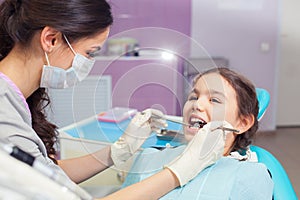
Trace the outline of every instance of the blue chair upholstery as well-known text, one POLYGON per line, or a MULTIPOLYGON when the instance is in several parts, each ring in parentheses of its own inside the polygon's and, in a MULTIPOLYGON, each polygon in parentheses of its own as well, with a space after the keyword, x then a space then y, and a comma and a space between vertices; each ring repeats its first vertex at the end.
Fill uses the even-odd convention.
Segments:
POLYGON ((258 158, 258 162, 264 163, 270 172, 274 183, 274 189, 273 194, 274 200, 296 200, 298 199, 292 185, 286 172, 280 163, 271 153, 264 149, 260 147, 256 146, 251 146, 250 149, 255 152, 256 152, 258 158))

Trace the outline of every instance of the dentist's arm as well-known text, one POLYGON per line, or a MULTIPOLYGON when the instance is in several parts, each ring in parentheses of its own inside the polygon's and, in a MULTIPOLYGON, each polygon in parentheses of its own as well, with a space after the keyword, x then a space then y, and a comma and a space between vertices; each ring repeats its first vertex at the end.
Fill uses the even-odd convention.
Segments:
POLYGON ((102 171, 113 165, 113 162, 110 155, 110 146, 108 146, 94 153, 90 154, 80 157, 62 160, 58 160, 58 164, 64 171, 68 176, 70 179, 76 183, 80 183, 84 181, 102 171))

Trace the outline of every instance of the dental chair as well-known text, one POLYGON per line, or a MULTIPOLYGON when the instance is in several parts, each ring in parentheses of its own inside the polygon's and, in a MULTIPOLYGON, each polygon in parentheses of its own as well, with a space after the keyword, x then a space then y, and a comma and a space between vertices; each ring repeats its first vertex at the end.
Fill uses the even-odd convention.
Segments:
POLYGON ((298 199, 292 185, 286 172, 279 161, 269 152, 261 147, 251 145, 250 149, 255 152, 256 152, 258 158, 258 162, 264 163, 270 172, 272 179, 274 183, 274 187, 273 196, 274 200, 296 200, 298 199))
MULTIPOLYGON (((273 199, 276 200, 281 200, 285 199, 292 200, 296 200, 298 199, 290 181, 284 169, 278 160, 270 153, 266 150, 260 147, 253 145, 249 148, 257 154, 258 162, 265 164, 269 171, 273 180, 274 184, 273 199)), ((260 88, 256 88, 257 96, 259 103, 259 109, 258 120, 261 120, 266 111, 270 101, 270 96, 268 92, 264 89, 260 88)), ((151 163, 147 162, 147 154, 156 153, 154 152, 158 151, 152 148, 147 148, 149 149, 145 149, 147 153, 142 156, 137 157, 131 169, 130 173, 136 173, 135 170, 139 169, 139 167, 145 164, 150 166, 148 169, 155 168, 155 163, 151 163)), ((123 187, 131 185, 127 183, 140 181, 137 177, 131 176, 127 176, 128 180, 125 180, 123 187)), ((147 170, 147 166, 141 171, 147 170)), ((166 154, 168 153, 163 152, 166 154)))
MULTIPOLYGON (((269 152, 266 150, 260 147, 252 145, 250 148, 252 151, 256 152, 258 158, 258 162, 264 163, 267 167, 271 174, 274 183, 274 187, 273 196, 274 200, 286 200, 284 199, 292 200, 296 200, 298 199, 292 185, 286 172, 279 161, 269 152)), ((256 88, 257 97, 259 102, 259 109, 258 120, 259 122, 265 113, 270 101, 270 96, 268 92, 264 89, 260 88, 256 88)))

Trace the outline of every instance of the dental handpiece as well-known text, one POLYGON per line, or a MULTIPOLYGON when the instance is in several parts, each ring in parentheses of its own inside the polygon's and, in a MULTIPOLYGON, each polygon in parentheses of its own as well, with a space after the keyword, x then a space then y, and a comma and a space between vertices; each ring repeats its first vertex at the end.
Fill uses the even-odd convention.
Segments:
POLYGON ((183 125, 184 126, 191 126, 191 124, 185 123, 181 121, 176 120, 167 115, 165 115, 164 119, 166 119, 168 121, 183 125))

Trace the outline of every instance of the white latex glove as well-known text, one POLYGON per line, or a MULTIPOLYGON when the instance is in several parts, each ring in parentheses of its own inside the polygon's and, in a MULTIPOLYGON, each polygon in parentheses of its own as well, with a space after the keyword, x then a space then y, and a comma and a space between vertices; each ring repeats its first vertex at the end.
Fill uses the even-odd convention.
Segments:
POLYGON ((228 122, 222 121, 215 121, 207 123, 203 128, 202 127, 194 137, 188 144, 186 148, 183 153, 166 166, 164 167, 171 170, 175 174, 178 179, 181 187, 183 186, 192 179, 205 168, 215 163, 223 154, 225 142, 226 135, 223 130, 218 128, 223 126, 227 128, 233 128, 228 122))
POLYGON ((111 157, 116 167, 119 167, 127 161, 140 147, 153 131, 157 132, 163 127, 164 129, 167 125, 166 121, 162 112, 158 110, 152 109, 147 109, 143 111, 136 114, 131 121, 123 134, 111 147, 111 157))

